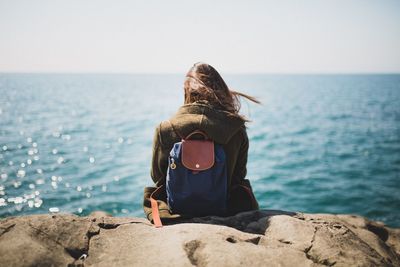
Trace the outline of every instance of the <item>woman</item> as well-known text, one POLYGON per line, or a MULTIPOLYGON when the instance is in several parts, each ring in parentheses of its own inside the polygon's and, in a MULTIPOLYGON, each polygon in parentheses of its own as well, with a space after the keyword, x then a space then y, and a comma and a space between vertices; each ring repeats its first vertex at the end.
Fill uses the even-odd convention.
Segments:
POLYGON ((239 97, 243 97, 255 103, 261 103, 251 96, 230 90, 218 72, 210 65, 203 63, 197 63, 188 71, 184 84, 184 104, 170 120, 162 122, 157 128, 154 137, 151 176, 157 187, 146 187, 144 194, 144 210, 147 217, 150 221, 155 221, 159 216, 164 222, 166 221, 182 217, 186 214, 172 214, 167 204, 165 187, 168 164, 168 157, 174 144, 184 137, 197 130, 204 132, 217 144, 221 144, 226 156, 227 177, 228 183, 228 214, 232 215, 238 212, 259 209, 249 182, 245 177, 249 142, 245 126, 246 118, 239 114, 240 104, 239 97))

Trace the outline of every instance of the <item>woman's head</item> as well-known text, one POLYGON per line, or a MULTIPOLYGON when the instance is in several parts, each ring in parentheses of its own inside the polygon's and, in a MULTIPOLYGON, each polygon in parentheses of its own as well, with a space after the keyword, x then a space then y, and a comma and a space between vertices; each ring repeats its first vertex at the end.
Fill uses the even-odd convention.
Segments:
POLYGON ((231 90, 230 90, 221 76, 211 65, 204 63, 196 63, 188 72, 184 84, 184 100, 185 104, 193 103, 194 102, 204 100, 208 102, 215 107, 225 110, 234 115, 239 116, 244 119, 243 117, 239 115, 240 105, 239 97, 244 97, 256 103, 261 103, 253 97, 231 90))

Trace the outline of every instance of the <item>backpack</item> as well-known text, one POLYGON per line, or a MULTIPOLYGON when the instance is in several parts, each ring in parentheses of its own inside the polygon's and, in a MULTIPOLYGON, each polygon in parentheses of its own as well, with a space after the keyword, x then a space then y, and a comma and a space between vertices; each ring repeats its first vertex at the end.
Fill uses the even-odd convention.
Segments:
POLYGON ((227 207, 227 173, 225 153, 222 146, 213 142, 203 131, 194 131, 181 141, 174 144, 169 156, 166 183, 167 202, 169 207, 172 212, 191 216, 222 215, 226 213, 227 207), (191 139, 195 135, 203 136, 203 140, 191 139))

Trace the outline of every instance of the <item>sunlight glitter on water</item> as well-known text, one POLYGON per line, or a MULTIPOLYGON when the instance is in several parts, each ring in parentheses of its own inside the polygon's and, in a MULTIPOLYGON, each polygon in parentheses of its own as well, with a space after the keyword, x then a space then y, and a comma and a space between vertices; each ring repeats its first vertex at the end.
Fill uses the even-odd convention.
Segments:
POLYGON ((53 213, 57 213, 61 210, 57 207, 51 207, 50 209, 49 207, 49 212, 53 213))
MULTIPOLYGON (((98 209, 117 215, 143 216, 142 203, 143 187, 153 185, 150 177, 151 149, 154 130, 161 120, 168 119, 182 103, 182 77, 178 75, 147 75, 0 75, 0 106, 2 111, 0 133, 0 185, 5 189, 0 191, 0 217, 15 215, 48 212, 49 208, 56 207, 63 211, 84 215, 98 209), (25 199, 16 203, 7 201, 18 197, 25 199), (41 193, 31 199, 33 190, 41 193)), ((285 76, 251 75, 227 77, 229 84, 259 98, 265 105, 243 105, 243 112, 253 121, 247 125, 250 147, 247 172, 261 207, 309 212, 335 212, 360 214, 395 225, 400 225, 400 212, 394 212, 400 204, 397 194, 399 190, 399 126, 400 76, 285 76)))
POLYGON ((26 173, 25 170, 18 170, 17 172, 17 176, 18 178, 22 178, 25 177, 26 173))
POLYGON ((57 163, 60 164, 64 163, 65 161, 66 160, 62 157, 60 157, 57 159, 57 163))

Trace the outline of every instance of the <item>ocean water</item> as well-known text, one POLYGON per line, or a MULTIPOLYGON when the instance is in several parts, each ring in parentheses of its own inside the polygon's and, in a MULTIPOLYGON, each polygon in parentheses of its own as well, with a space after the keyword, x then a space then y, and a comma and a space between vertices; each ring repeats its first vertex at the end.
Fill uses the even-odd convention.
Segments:
MULTIPOLYGON (((183 101, 182 84, 184 75, 72 74, 0 74, 0 217, 58 211, 86 215, 95 210, 105 210, 116 216, 143 216, 141 203, 143 188, 153 184, 149 174, 153 133, 158 123, 174 114, 183 101)), ((264 104, 259 105, 243 102, 241 112, 253 121, 247 124, 250 141, 248 173, 261 208, 308 212, 357 214, 395 226, 400 227, 400 75, 229 75, 224 78, 231 87, 259 98, 264 104)))

